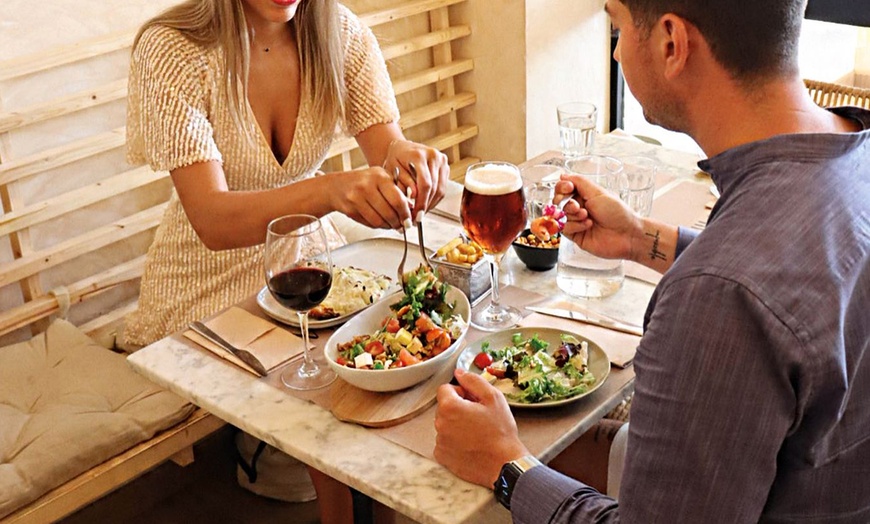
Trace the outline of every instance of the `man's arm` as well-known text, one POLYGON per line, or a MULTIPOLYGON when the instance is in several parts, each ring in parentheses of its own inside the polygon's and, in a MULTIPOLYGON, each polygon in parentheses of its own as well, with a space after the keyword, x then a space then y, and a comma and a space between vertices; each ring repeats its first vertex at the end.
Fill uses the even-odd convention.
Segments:
POLYGON ((583 249, 600 257, 629 259, 662 273, 668 270, 685 247, 697 236, 695 232, 653 219, 638 216, 614 195, 580 175, 567 174, 556 186, 556 201, 561 202, 568 198, 572 199, 563 206, 568 219, 563 232, 583 249))
POLYGON ((514 522, 655 522, 678 516, 682 522, 757 522, 777 470, 776 458, 795 411, 795 401, 786 368, 776 350, 797 344, 792 335, 751 293, 737 283, 715 276, 703 275, 672 282, 661 292, 634 362, 637 378, 629 434, 628 451, 618 504, 586 486, 539 467, 521 476, 513 494, 514 522))

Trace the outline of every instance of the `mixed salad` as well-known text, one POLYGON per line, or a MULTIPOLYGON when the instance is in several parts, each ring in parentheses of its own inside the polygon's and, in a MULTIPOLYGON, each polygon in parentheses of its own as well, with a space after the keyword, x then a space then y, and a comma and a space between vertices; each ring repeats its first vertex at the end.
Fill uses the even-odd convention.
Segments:
POLYGON ((473 361, 474 365, 483 370, 482 376, 504 393, 508 400, 519 403, 535 403, 565 399, 585 393, 595 383, 596 379, 588 368, 588 343, 568 334, 560 334, 561 345, 553 351, 548 351, 551 344, 536 335, 525 339, 521 333, 512 335, 511 345, 500 349, 491 349, 489 342, 483 342, 480 353, 476 355, 473 361))
POLYGON ((338 346, 337 363, 351 368, 379 370, 405 367, 425 361, 445 351, 460 337, 466 326, 465 320, 453 312, 455 305, 447 302, 446 297, 449 286, 438 279, 427 266, 422 265, 416 270, 403 275, 403 295, 400 301, 390 306, 393 313, 383 320, 382 327, 372 334, 358 335, 352 340, 338 346))

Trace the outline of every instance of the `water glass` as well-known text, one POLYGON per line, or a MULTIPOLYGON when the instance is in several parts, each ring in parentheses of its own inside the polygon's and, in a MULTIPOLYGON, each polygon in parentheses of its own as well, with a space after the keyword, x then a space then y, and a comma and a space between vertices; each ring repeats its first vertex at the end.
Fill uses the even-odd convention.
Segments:
POLYGON ((595 105, 585 102, 569 102, 557 106, 557 113, 562 153, 566 159, 576 158, 591 153, 594 142, 595 131, 597 122, 597 109, 595 105))
POLYGON ((633 156, 620 158, 623 164, 623 172, 621 186, 619 190, 620 198, 639 215, 643 217, 648 217, 651 211, 654 197, 656 176, 658 165, 654 160, 645 157, 633 156))
MULTIPOLYGON (((614 294, 622 287, 625 276, 622 259, 607 259, 598 257, 583 250, 575 243, 567 239, 560 243, 557 267, 557 286, 568 295, 581 298, 602 298, 614 294)), ((617 158, 595 155, 587 155, 568 161, 565 166, 569 172, 587 177, 597 184, 608 190, 614 190, 620 186, 620 179, 623 169, 622 163, 617 158)))
POLYGON ((543 215, 543 211, 546 205, 552 204, 554 194, 554 189, 561 176, 565 171, 562 167, 548 164, 538 164, 522 169, 521 174, 525 190, 528 218, 529 222, 543 215))

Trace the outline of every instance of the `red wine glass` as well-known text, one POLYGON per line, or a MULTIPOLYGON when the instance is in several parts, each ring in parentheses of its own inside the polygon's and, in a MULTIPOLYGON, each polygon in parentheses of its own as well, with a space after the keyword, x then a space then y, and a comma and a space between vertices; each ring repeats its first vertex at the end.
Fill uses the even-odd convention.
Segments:
POLYGON ((277 218, 268 224, 264 255, 265 277, 268 289, 277 302, 287 308, 297 312, 304 345, 304 359, 288 366, 281 374, 281 381, 290 389, 307 390, 325 387, 335 380, 336 374, 327 367, 318 366, 312 357, 309 340, 308 317, 309 310, 320 304, 327 296, 332 285, 333 265, 327 240, 321 221, 314 216, 296 214, 277 218))

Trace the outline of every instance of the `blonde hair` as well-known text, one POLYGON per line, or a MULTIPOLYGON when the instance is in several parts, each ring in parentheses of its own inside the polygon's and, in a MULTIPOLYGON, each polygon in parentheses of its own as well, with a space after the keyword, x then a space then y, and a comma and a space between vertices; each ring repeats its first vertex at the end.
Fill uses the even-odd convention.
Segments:
MULTIPOLYGON (((250 140, 254 141, 255 131, 247 102, 251 34, 246 22, 242 0, 189 0, 168 9, 147 22, 140 28, 133 45, 134 50, 143 32, 154 25, 161 25, 178 30, 194 43, 210 48, 222 48, 225 62, 226 77, 218 82, 218 88, 227 96, 231 118, 250 140)), ((337 0, 306 0, 301 2, 294 17, 288 24, 293 28, 299 52, 302 93, 311 103, 316 125, 321 133, 331 133, 345 109, 344 65, 340 22, 337 0)))

